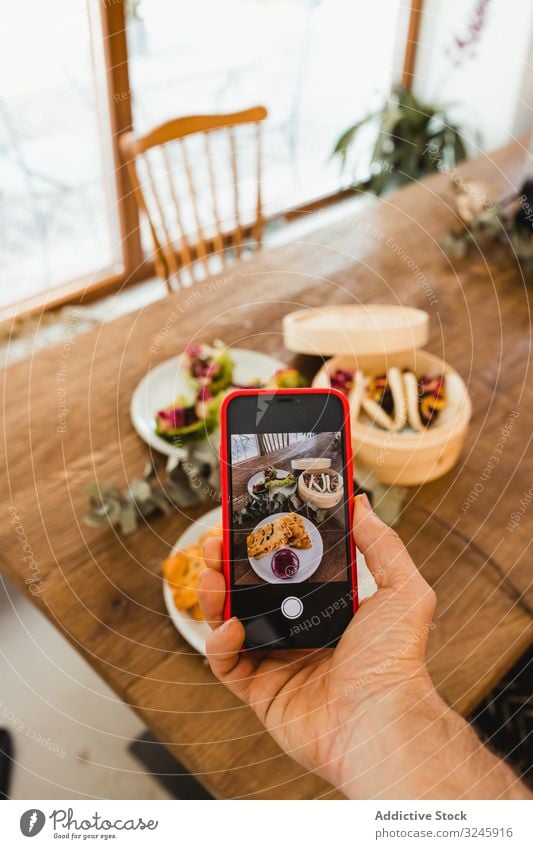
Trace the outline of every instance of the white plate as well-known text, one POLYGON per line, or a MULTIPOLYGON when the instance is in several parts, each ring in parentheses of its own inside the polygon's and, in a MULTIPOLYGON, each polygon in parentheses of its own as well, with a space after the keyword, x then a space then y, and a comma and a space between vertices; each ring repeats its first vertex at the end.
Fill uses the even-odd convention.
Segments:
MULTIPOLYGON (((139 383, 133 393, 130 406, 130 414, 134 428, 146 443, 167 456, 172 456, 176 450, 174 446, 157 435, 155 431, 155 416, 158 410, 167 407, 181 395, 193 401, 194 395, 184 373, 181 369, 182 354, 162 363, 149 372, 139 383)), ((283 362, 272 356, 251 350, 235 348, 229 350, 234 363, 234 381, 238 384, 248 384, 255 380, 267 381, 276 370, 287 367, 283 362)))
MULTIPOLYGON (((163 594, 168 613, 174 625, 183 638, 197 651, 205 656, 206 652, 205 644, 211 629, 205 621, 197 621, 186 611, 180 611, 175 606, 171 587, 166 580, 163 580, 163 594)), ((172 550, 172 554, 188 545, 197 544, 201 535, 222 521, 222 508, 215 508, 190 525, 177 540, 172 550)))
MULTIPOLYGON (((256 574, 263 580, 268 583, 288 585, 302 582, 312 576, 319 566, 323 555, 323 544, 321 536, 315 525, 306 516, 301 516, 305 529, 311 538, 312 546, 308 549, 297 549, 290 546, 284 545, 260 558, 248 557, 249 561, 256 574), (271 562, 275 552, 282 548, 288 548, 296 554, 299 560, 299 569, 294 578, 285 579, 279 578, 272 571, 271 562)), ((290 515, 290 512, 280 512, 264 518, 255 526, 254 531, 279 518, 290 515)))
MULTIPOLYGON (((255 495, 253 491, 253 486, 263 481, 264 481, 264 471, 260 471, 255 474, 249 479, 247 487, 249 493, 252 498, 258 498, 259 496, 255 495)), ((293 494, 296 490, 297 486, 297 480, 292 486, 275 487, 272 491, 278 493, 278 492, 288 496, 293 494)), ((277 469, 277 478, 280 479, 286 478, 290 474, 288 471, 281 469, 277 469)))
MULTIPOLYGON (((194 620, 188 612, 178 610, 174 604, 172 591, 167 581, 163 579, 163 594, 167 610, 171 620, 179 633, 196 651, 205 656, 206 652, 205 645, 210 629, 206 622, 194 620)), ((172 550, 174 552, 188 545, 197 543, 203 533, 222 521, 222 508, 215 508, 188 527, 178 539, 172 550)), ((357 568, 360 600, 372 595, 377 590, 375 582, 367 566, 363 555, 357 549, 357 568)), ((281 583, 291 583, 282 580, 281 583)))

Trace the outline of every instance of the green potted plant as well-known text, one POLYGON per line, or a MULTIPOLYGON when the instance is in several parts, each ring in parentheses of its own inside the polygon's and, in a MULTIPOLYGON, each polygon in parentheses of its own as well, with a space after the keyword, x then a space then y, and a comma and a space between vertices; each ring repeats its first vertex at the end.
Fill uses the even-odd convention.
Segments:
POLYGON ((449 120, 444 107, 423 102, 402 86, 397 84, 382 107, 348 128, 338 139, 333 150, 333 156, 339 158, 343 170, 347 170, 351 162, 350 155, 363 127, 372 127, 374 135, 370 156, 370 177, 354 182, 354 189, 370 191, 378 195, 435 171, 449 170, 466 157, 466 149, 459 128, 449 120))

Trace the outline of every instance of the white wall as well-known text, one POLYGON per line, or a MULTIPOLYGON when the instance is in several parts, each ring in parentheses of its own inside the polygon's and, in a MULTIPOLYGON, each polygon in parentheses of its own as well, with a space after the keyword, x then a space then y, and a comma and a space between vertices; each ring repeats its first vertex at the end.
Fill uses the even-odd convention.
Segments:
POLYGON ((417 55, 415 93, 427 99, 456 104, 451 114, 461 122, 473 153, 478 149, 492 149, 506 143, 515 135, 533 129, 533 3, 529 0, 490 0, 485 23, 479 42, 475 45, 473 55, 458 69, 452 70, 451 58, 447 54, 455 35, 463 36, 478 0, 426 0, 417 55), (476 136, 476 130, 481 134, 481 146, 476 136))

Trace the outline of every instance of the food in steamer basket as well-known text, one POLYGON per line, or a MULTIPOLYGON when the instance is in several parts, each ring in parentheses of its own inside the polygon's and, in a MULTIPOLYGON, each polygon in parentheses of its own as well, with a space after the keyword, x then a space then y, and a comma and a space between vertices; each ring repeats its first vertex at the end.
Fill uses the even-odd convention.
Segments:
POLYGON ((342 481, 336 476, 332 476, 327 472, 304 472, 302 477, 309 490, 315 490, 320 493, 333 493, 342 488, 342 481))
POLYGON ((446 407, 446 395, 445 378, 444 374, 416 376, 409 368, 401 370, 397 367, 390 367, 385 373, 366 375, 360 370, 337 369, 329 374, 330 385, 347 395, 350 406, 350 413, 352 424, 360 421, 361 412, 365 413, 374 425, 389 431, 400 432, 409 427, 413 430, 421 432, 436 422, 440 412, 446 407))

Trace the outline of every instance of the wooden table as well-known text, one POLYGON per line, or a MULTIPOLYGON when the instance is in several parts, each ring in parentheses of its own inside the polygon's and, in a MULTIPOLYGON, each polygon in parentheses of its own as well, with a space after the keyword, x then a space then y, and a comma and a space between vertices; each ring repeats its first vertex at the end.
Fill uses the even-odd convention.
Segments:
MULTIPOLYGON (((124 484, 142 472, 148 453, 129 421, 129 403, 134 386, 149 368, 177 353, 191 339, 223 338, 227 343, 268 352, 289 359, 282 345, 281 318, 286 312, 304 306, 357 302, 400 303, 425 308, 431 315, 430 349, 456 367, 468 382, 474 405, 472 425, 460 464, 446 478, 412 491, 398 529, 420 567, 437 592, 439 605, 429 647, 431 672, 444 698, 466 715, 526 648, 531 639, 531 541, 533 525, 531 432, 533 393, 527 391, 530 374, 531 328, 526 282, 505 248, 493 248, 490 263, 479 253, 458 269, 442 254, 437 241, 454 220, 447 176, 440 175, 380 200, 373 200, 310 236, 237 265, 229 276, 209 281, 129 315, 6 370, 4 389, 4 466, 2 480, 1 568, 21 587, 180 761, 218 797, 314 797, 334 793, 323 782, 301 769, 281 753, 250 712, 213 679, 203 659, 187 647, 164 612, 159 564, 186 524, 203 512, 200 508, 162 518, 124 539, 106 528, 89 529, 82 524, 88 483, 96 479, 124 484)), ((461 170, 467 178, 485 179, 505 195, 519 186, 521 147, 513 145, 497 154, 468 163, 461 170)))

